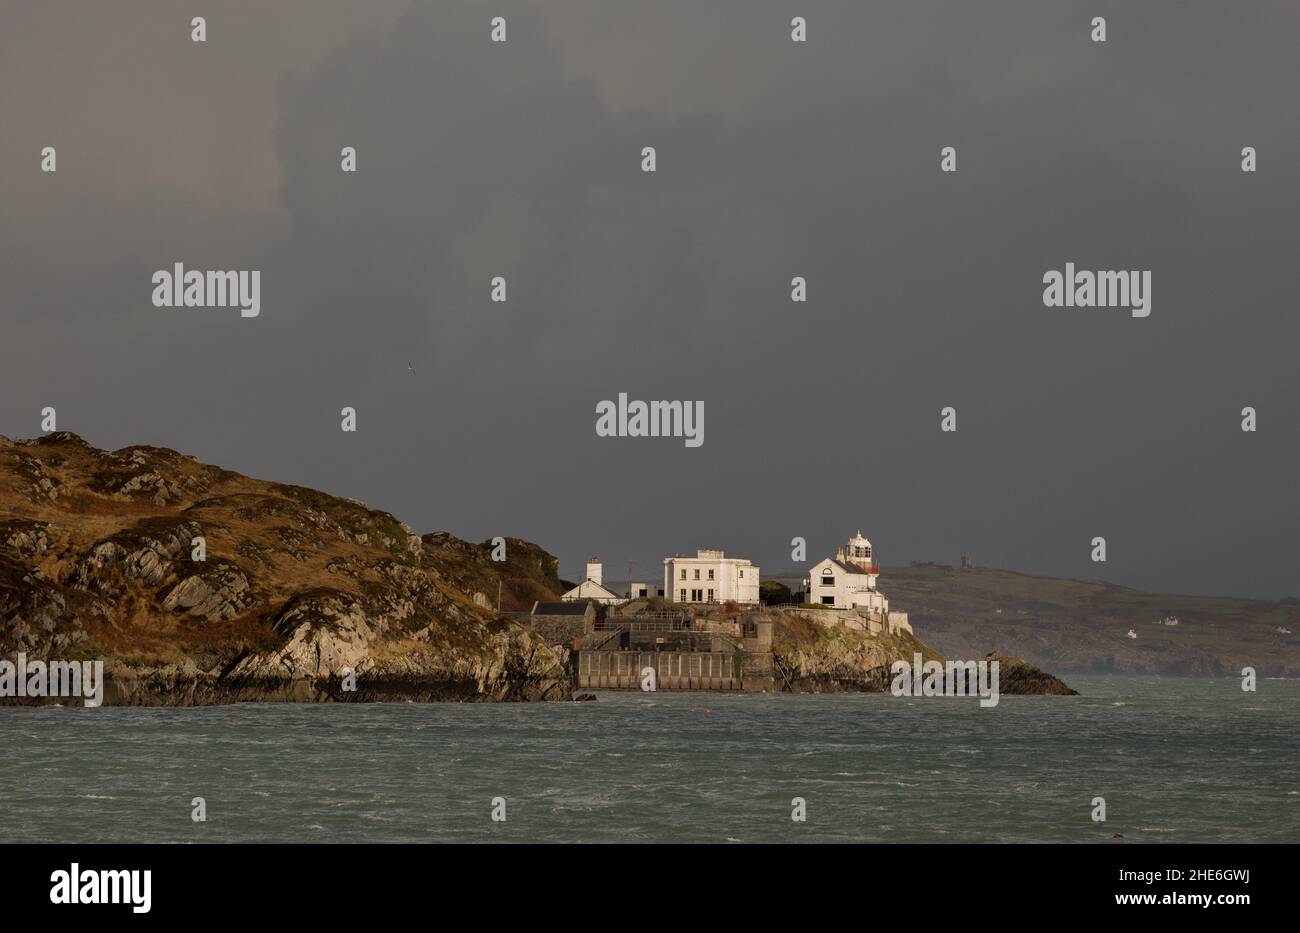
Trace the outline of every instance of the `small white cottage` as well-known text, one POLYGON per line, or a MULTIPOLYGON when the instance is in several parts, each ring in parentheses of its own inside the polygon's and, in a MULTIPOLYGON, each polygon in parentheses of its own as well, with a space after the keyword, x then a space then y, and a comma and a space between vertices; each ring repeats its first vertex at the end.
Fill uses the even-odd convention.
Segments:
POLYGON ((627 601, 625 597, 621 597, 604 587, 602 581, 603 572, 599 557, 593 556, 587 564, 586 579, 582 582, 562 595, 562 601, 575 601, 594 600, 599 603, 607 605, 621 604, 627 601))

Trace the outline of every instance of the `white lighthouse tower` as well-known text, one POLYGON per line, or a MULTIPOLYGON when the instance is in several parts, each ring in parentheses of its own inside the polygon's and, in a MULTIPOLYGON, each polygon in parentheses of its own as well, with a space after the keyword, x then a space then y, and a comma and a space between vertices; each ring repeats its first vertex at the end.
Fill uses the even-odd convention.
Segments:
POLYGON ((843 562, 857 566, 869 573, 873 566, 873 549, 870 541, 862 535, 860 529, 855 536, 849 540, 846 546, 840 549, 837 558, 843 562))
POLYGON ((877 579, 880 572, 873 546, 859 531, 845 545, 837 548, 835 558, 827 558, 813 566, 804 582, 805 601, 827 609, 851 610, 864 621, 869 632, 912 632, 906 613, 890 612, 887 598, 877 590, 877 579))
POLYGON ((807 601, 836 608, 863 608, 881 613, 888 612, 888 601, 875 590, 879 570, 874 561, 874 551, 871 542, 859 532, 843 546, 837 548, 834 559, 828 558, 813 566, 805 585, 807 601))
POLYGON ((593 600, 606 605, 616 605, 627 600, 608 590, 603 584, 602 566, 599 557, 593 556, 586 564, 586 578, 579 584, 562 595, 562 601, 578 601, 593 600))

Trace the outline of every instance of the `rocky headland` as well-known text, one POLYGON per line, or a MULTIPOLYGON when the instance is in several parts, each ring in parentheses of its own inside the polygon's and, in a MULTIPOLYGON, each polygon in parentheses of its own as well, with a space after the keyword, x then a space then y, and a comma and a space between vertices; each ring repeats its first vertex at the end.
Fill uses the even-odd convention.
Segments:
MULTIPOLYGON (((495 610, 528 609, 537 600, 556 600, 564 590, 555 558, 531 542, 507 538, 505 561, 492 560, 492 542, 471 543, 444 532, 420 535, 388 513, 311 489, 249 478, 164 448, 137 446, 104 452, 67 431, 28 440, 0 439, 0 659, 103 660, 105 672, 104 702, 111 705, 196 705, 246 701, 497 701, 570 700, 574 695, 574 659, 568 645, 552 645, 529 627, 495 610)), ((889 665, 898 658, 942 659, 909 633, 868 635, 778 614, 774 643, 776 689, 794 691, 889 690, 889 665)), ((1013 659, 1004 659, 1002 692, 1071 693, 1057 680, 1013 659)))
MULTIPOLYGON (((870 634, 846 628, 822 625, 801 616, 777 614, 774 636, 774 666, 778 689, 794 692, 889 692, 894 678, 891 668, 895 661, 902 660, 911 664, 919 654, 923 662, 936 661, 944 664, 948 660, 909 632, 870 634)), ((982 660, 999 662, 999 691, 1001 695, 1078 695, 1058 678, 1040 670, 1023 660, 993 652, 982 660)))
POLYGON ((490 543, 473 544, 443 533, 419 536, 390 514, 307 488, 252 479, 162 448, 137 446, 108 453, 65 431, 24 442, 0 438, 0 657, 104 659, 107 703, 188 705, 251 700, 567 700, 572 692, 570 663, 527 628, 491 612, 498 595, 516 605, 559 596, 555 559, 531 543, 508 538, 505 562, 492 561, 490 543), (340 692, 347 670, 356 674, 356 691, 340 692))

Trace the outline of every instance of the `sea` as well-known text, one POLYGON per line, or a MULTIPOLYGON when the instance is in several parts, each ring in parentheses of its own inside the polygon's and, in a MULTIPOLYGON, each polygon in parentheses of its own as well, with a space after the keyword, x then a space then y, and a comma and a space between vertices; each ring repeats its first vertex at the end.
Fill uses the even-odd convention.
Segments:
POLYGON ((1068 676, 1077 697, 1005 697, 993 708, 980 708, 977 699, 856 694, 598 693, 595 702, 511 704, 247 704, 194 708, 0 708, 0 842, 403 842, 719 843, 1300 842, 1300 680, 1261 679, 1256 692, 1244 692, 1236 679, 1068 676))

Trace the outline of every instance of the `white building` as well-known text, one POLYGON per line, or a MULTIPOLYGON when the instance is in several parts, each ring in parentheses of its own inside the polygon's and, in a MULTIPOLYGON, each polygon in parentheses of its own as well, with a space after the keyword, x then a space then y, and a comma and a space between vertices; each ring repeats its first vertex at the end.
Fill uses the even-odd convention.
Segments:
POLYGON ((562 599, 566 601, 573 601, 594 600, 602 604, 611 605, 623 603, 626 599, 605 588, 602 582, 603 573, 602 566, 598 557, 592 557, 587 565, 586 574, 586 579, 575 587, 563 594, 562 599))
POLYGON ((759 600, 759 568, 746 559, 726 558, 722 550, 699 549, 695 557, 677 556, 664 558, 664 598, 670 602, 687 603, 734 602, 744 604, 757 604, 759 600))
POLYGON ((838 549, 835 558, 828 558, 813 566, 804 582, 807 602, 839 609, 859 608, 888 614, 888 600, 875 588, 880 568, 875 564, 872 545, 860 532, 844 546, 838 549))

